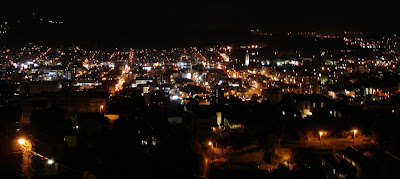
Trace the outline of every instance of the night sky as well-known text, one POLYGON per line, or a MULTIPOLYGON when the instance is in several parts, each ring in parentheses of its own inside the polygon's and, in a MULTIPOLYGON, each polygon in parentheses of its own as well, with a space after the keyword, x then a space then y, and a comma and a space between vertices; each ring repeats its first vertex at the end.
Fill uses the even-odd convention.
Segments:
POLYGON ((239 3, 235 2, 225 3, 197 2, 179 3, 161 3, 156 2, 142 3, 107 1, 100 1, 95 3, 67 1, 63 3, 43 3, 19 4, 11 3, 1 6, 0 17, 10 21, 29 21, 32 17, 63 21, 62 25, 37 25, 25 24, 17 28, 11 36, 15 39, 24 39, 35 40, 39 39, 87 41, 100 41, 113 44, 126 43, 133 46, 137 45, 150 46, 159 44, 180 43, 191 45, 204 41, 215 42, 237 38, 253 29, 257 28, 266 32, 281 33, 292 31, 312 31, 335 32, 346 30, 386 33, 400 31, 400 26, 397 20, 395 5, 385 4, 342 4, 334 3, 326 5, 311 3, 292 3, 286 2, 265 4, 253 3, 239 3))

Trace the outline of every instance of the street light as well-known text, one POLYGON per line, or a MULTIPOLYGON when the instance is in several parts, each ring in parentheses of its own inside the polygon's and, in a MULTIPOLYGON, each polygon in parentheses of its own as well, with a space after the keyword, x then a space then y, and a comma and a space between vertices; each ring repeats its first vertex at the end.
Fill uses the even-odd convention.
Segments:
POLYGON ((20 138, 18 141, 19 144, 24 145, 26 144, 26 140, 24 138, 20 138))
POLYGON ((211 159, 213 163, 214 161, 214 156, 213 145, 212 141, 210 141, 209 140, 208 145, 211 146, 210 150, 211 148, 212 159, 211 159))
POLYGON ((54 160, 50 159, 46 162, 50 165, 52 165, 54 162, 54 160))
POLYGON ((100 105, 99 109, 100 107, 100 114, 104 108, 104 105, 100 105))
POLYGON ((354 129, 353 132, 353 138, 354 140, 357 132, 358 132, 357 129, 354 129))
POLYGON ((323 134, 323 131, 319 131, 319 136, 320 142, 323 134))

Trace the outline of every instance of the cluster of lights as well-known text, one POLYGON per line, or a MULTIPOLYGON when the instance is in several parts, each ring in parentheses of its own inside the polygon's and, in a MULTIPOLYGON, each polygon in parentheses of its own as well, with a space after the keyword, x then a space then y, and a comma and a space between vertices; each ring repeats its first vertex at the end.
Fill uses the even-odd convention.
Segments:
POLYGON ((255 49, 262 48, 262 46, 260 45, 256 45, 252 44, 254 45, 242 46, 240 46, 240 48, 245 49, 255 49))
POLYGON ((117 92, 122 90, 123 88, 123 84, 126 82, 125 79, 126 72, 127 74, 130 70, 130 67, 127 65, 125 65, 125 67, 122 71, 121 77, 120 75, 118 82, 115 85, 115 90, 113 91, 117 92))
POLYGON ((48 20, 44 19, 38 19, 43 22, 47 22, 53 24, 62 24, 65 22, 61 21, 48 20))
POLYGON ((223 58, 225 62, 229 62, 230 61, 229 56, 224 53, 219 53, 222 58, 223 58))

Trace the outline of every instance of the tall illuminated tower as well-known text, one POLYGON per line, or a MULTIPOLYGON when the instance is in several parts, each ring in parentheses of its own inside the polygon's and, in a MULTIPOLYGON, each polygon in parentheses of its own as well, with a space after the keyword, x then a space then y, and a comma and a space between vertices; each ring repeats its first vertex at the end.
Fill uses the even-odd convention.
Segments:
POLYGON ((133 64, 134 52, 132 48, 131 48, 129 52, 128 63, 129 66, 132 66, 133 64))
POLYGON ((245 66, 249 66, 250 61, 249 56, 249 52, 247 49, 246 51, 244 64, 245 66))

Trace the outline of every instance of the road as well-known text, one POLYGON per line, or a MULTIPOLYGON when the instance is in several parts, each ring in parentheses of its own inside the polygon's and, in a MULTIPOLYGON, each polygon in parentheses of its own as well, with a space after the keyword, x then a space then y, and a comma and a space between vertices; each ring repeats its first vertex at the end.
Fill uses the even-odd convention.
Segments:
POLYGON ((364 137, 358 137, 354 139, 350 138, 324 138, 320 141, 317 139, 304 141, 289 143, 291 144, 285 144, 288 145, 283 147, 290 147, 288 148, 296 147, 300 147, 318 149, 326 149, 343 150, 350 146, 357 147, 364 147, 370 145, 374 145, 374 143, 370 138, 364 137))

